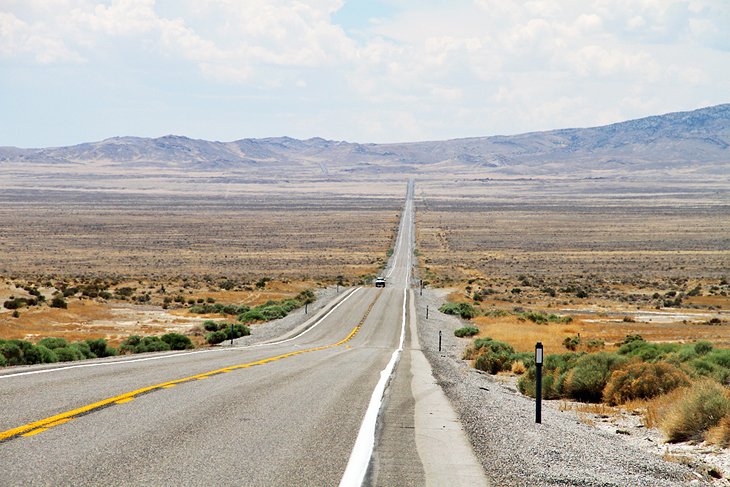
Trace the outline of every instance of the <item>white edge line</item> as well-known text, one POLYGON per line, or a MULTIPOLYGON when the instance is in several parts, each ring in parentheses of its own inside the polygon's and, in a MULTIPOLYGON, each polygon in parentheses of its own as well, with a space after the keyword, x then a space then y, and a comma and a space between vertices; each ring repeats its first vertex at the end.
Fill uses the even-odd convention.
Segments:
POLYGON ((0 375, 0 380, 5 379, 24 376, 63 371, 71 369, 94 367, 121 365, 140 362, 166 359, 195 354, 217 352, 229 352, 227 351, 246 349, 267 345, 276 345, 290 341, 300 337, 318 325, 331 313, 341 305, 361 288, 358 287, 343 299, 313 325, 295 336, 288 339, 276 342, 264 343, 240 347, 216 348, 171 354, 158 356, 105 362, 81 364, 31 371, 7 374, 0 375))
POLYGON ((380 378, 373 392, 346 468, 339 485, 341 487, 358 487, 362 485, 372 456, 375 440, 375 431, 378 417, 382 404, 385 389, 393 373, 396 364, 403 349, 405 335, 406 313, 406 303, 407 289, 403 289, 403 309, 401 334, 398 349, 394 351, 389 362, 380 374, 380 378))

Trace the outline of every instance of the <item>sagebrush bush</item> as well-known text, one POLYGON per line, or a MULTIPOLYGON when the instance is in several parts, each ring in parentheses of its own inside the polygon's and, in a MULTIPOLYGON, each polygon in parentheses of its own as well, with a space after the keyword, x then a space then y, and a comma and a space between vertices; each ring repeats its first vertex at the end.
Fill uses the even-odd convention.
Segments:
POLYGON ((118 349, 119 353, 123 354, 132 353, 136 353, 136 348, 141 341, 142 337, 138 335, 131 335, 125 339, 120 345, 118 349))
POLYGON ((39 340, 38 344, 46 347, 52 350, 56 348, 68 347, 68 343, 65 339, 61 338, 53 337, 49 337, 39 340))
POLYGON ((716 425, 726 416, 730 413, 730 399, 725 387, 712 380, 703 380, 693 384, 682 397, 668 408, 665 416, 659 425, 666 435, 669 442, 676 442, 702 439, 703 433, 710 428, 716 425))
POLYGON ((625 363, 627 359, 613 353, 601 352, 602 353, 588 354, 581 357, 575 362, 575 366, 570 370, 565 378, 564 392, 567 396, 579 401, 592 402, 600 402, 603 391, 613 371, 625 363))
POLYGON ((477 327, 471 326, 465 326, 454 331, 454 335, 458 337, 469 337, 475 335, 479 333, 479 329, 477 327))
MULTIPOLYGON (((585 355, 584 353, 567 352, 563 354, 552 354, 545 356, 543 368, 543 378, 542 397, 546 399, 554 399, 563 397, 564 382, 568 372, 572 369, 579 358, 585 355)), ((535 385, 536 367, 532 359, 526 373, 522 375, 518 382, 518 388, 520 392, 531 397, 536 397, 535 385)))
POLYGON ((97 357, 91 350, 90 346, 85 342, 74 342, 68 346, 77 349, 84 359, 95 358, 97 357))
POLYGON ((7 362, 7 361, 4 355, 0 353, 0 367, 4 367, 8 365, 7 362))
POLYGON ((84 358, 80 351, 78 349, 69 346, 65 347, 59 347, 52 350, 56 355, 59 361, 64 362, 80 360, 84 358))
POLYGON ((444 303, 439 309, 440 312, 451 315, 459 316, 464 319, 471 319, 478 315, 478 311, 471 304, 467 303, 444 303))
POLYGON ((57 354, 52 350, 42 345, 36 345, 40 355, 41 363, 55 363, 59 361, 57 354))
POLYGON ((227 339, 227 334, 223 331, 215 331, 210 333, 205 336, 207 344, 213 345, 221 343, 227 339))
POLYGON ((91 352, 98 357, 107 357, 116 355, 117 351, 113 347, 109 347, 107 341, 102 338, 97 339, 90 339, 86 340, 86 342, 90 348, 91 352))
POLYGON ((635 399, 647 399, 667 393, 679 387, 689 385, 689 377, 677 367, 665 362, 653 363, 641 363, 628 365, 613 372, 603 391, 603 401, 613 405, 619 405, 635 399))
POLYGON ((166 351, 170 351, 170 345, 157 336, 145 336, 136 347, 136 353, 151 352, 166 351))
POLYGON ((514 359, 515 352, 513 347, 507 343, 487 338, 483 338, 474 340, 473 347, 475 351, 476 358, 474 366, 478 369, 493 374, 503 371, 510 370, 514 359))
POLYGON ((168 344, 171 350, 183 350, 192 349, 193 345, 189 337, 178 333, 168 333, 161 336, 161 340, 168 344))

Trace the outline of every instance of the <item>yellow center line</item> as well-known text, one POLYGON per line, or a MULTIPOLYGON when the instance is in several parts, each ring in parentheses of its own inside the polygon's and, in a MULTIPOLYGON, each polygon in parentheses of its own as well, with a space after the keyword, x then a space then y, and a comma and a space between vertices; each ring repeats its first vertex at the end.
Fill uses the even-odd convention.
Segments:
POLYGON ((0 442, 20 436, 32 436, 47 430, 51 427, 65 423, 80 415, 89 413, 114 404, 122 404, 134 400, 136 396, 156 390, 170 388, 179 384, 195 380, 206 379, 213 375, 265 364, 281 359, 305 353, 323 350, 340 346, 352 339, 359 330, 380 296, 378 293, 377 298, 370 304, 364 316, 345 338, 336 343, 287 353, 247 363, 227 367, 183 378, 149 386, 99 401, 65 412, 11 429, 0 432, 0 442))

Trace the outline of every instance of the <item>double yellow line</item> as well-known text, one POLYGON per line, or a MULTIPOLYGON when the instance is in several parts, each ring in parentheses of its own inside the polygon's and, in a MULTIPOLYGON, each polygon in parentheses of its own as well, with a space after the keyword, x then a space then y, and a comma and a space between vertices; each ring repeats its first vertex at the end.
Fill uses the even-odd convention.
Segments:
POLYGON ((78 416, 85 415, 103 408, 132 401, 138 396, 158 390, 171 388, 183 383, 195 380, 203 380, 215 375, 265 364, 286 358, 306 353, 328 349, 343 345, 354 337, 361 327, 380 296, 380 292, 377 298, 370 304, 366 312, 360 321, 343 340, 333 344, 295 351, 247 363, 227 367, 187 377, 142 388, 93 403, 37 421, 20 426, 0 433, 0 443, 20 436, 29 437, 73 420, 78 416))

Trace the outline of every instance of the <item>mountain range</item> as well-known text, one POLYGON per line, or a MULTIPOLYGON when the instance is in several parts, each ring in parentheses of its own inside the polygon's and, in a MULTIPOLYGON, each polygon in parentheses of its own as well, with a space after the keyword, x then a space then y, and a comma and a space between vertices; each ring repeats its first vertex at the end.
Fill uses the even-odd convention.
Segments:
POLYGON ((0 146, 0 175, 4 170, 14 174, 36 166, 60 175, 88 170, 89 175, 98 172, 141 173, 148 171, 179 173, 208 172, 254 178, 258 180, 300 177, 338 180, 364 176, 465 174, 508 177, 582 174, 589 177, 603 176, 650 175, 707 177, 713 175, 727 177, 730 172, 730 103, 691 111, 665 114, 598 127, 564 129, 507 136, 490 136, 437 141, 380 144, 337 141, 315 138, 302 140, 286 137, 238 140, 230 142, 207 141, 172 135, 157 138, 117 137, 73 146, 33 149, 0 146))

